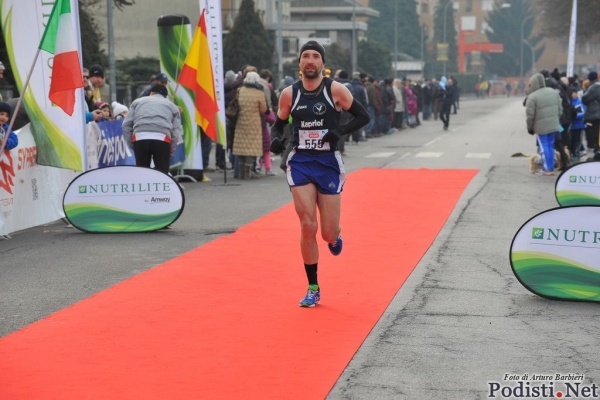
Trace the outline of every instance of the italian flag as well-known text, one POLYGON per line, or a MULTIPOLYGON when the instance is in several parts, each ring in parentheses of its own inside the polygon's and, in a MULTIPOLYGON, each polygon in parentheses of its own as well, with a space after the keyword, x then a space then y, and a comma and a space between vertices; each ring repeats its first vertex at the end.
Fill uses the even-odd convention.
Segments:
POLYGON ((49 95, 50 100, 65 111, 68 115, 72 115, 74 111, 76 89, 84 87, 78 49, 78 43, 71 12, 71 0, 56 0, 40 44, 39 49, 44 50, 54 55, 49 95))

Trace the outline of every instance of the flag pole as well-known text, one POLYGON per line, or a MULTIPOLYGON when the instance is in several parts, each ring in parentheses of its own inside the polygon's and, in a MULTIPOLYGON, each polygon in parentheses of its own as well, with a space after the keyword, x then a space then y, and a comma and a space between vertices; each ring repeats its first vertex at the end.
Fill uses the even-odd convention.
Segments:
POLYGON ((27 89, 34 69, 40 54, 41 49, 38 48, 31 67, 26 78, 26 80, 22 89, 14 111, 13 111, 11 119, 9 123, 8 131, 6 133, 4 138, 0 144, 0 155, 3 154, 4 149, 10 133, 14 125, 16 119, 15 117, 19 111, 22 105, 23 99, 27 89))

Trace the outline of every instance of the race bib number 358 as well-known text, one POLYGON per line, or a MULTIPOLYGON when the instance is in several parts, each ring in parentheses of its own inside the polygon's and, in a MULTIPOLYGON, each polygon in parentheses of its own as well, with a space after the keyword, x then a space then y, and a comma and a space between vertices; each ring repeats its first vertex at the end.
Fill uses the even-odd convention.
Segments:
POLYGON ((330 151, 330 143, 321 141, 323 137, 329 130, 299 130, 299 144, 298 148, 301 149, 319 150, 326 151, 330 151))

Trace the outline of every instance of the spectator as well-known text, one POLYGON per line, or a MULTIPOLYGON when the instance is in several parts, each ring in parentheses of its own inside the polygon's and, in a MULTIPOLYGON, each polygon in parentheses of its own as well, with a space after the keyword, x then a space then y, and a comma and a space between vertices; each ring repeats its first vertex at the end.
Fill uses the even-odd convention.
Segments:
POLYGON ((0 125, 2 129, 0 132, 0 143, 5 143, 4 147, 6 150, 10 150, 18 146, 18 136, 12 131, 8 131, 9 125, 8 123, 10 119, 12 114, 12 110, 9 104, 4 102, 0 102, 0 125))
POLYGON ((136 99, 131 105, 129 112, 123 122, 122 128, 125 139, 134 152, 137 166, 150 167, 153 160, 156 169, 165 173, 169 173, 170 158, 175 151, 177 144, 182 139, 182 128, 179 108, 168 99, 168 89, 162 85, 156 85, 152 90, 149 96, 136 99))
POLYGON ((572 161, 578 161, 581 155, 580 151, 581 149, 583 132, 586 126, 584 120, 586 108, 577 94, 577 91, 573 90, 571 95, 572 97, 572 103, 571 110, 573 118, 569 128, 570 130, 570 138, 569 149, 572 161))
MULTIPOLYGON (((374 79, 369 76, 365 76, 364 83, 366 91, 367 99, 367 110, 369 114, 370 120, 368 124, 365 128, 366 134, 366 138, 371 138, 381 136, 377 133, 376 124, 376 114, 375 112, 378 105, 376 98, 376 92, 377 90, 374 86, 374 79)), ((379 109, 377 115, 381 114, 381 104, 379 104, 379 109)))
POLYGON ((82 69, 82 74, 84 85, 84 100, 86 104, 87 112, 92 111, 96 109, 95 103, 93 99, 93 87, 90 81, 90 76, 89 71, 86 67, 82 69))
POLYGON ((106 93, 102 93, 105 86, 104 70, 101 66, 96 64, 97 65, 92 65, 89 69, 89 81, 92 87, 92 101, 95 103, 102 101, 102 96, 108 97, 106 93))
POLYGON ((124 105, 113 100, 112 105, 112 114, 114 119, 116 120, 120 119, 125 118, 128 112, 128 108, 124 105))
POLYGON ((97 121, 100 122, 104 122, 113 120, 111 107, 108 103, 104 102, 98 102, 96 105, 97 109, 101 111, 102 113, 102 117, 97 121))
POLYGON ((439 93, 441 106, 440 113, 440 118, 444 124, 443 127, 444 130, 448 130, 449 126, 450 118, 450 114, 453 103, 454 105, 455 90, 452 79, 448 79, 444 76, 440 79, 439 88, 439 93))
POLYGON ((560 128, 560 124, 559 119, 562 113, 562 107, 559 94, 552 88, 546 87, 546 83, 544 77, 541 73, 536 73, 530 78, 529 89, 529 93, 526 100, 526 120, 528 133, 532 135, 536 133, 539 144, 539 149, 542 159, 542 166, 541 175, 554 175, 555 158, 554 157, 554 145, 556 134, 560 128))
POLYGON ((238 156, 238 163, 240 167, 239 178, 244 179, 252 178, 253 179, 261 177, 254 170, 256 158, 263 154, 262 131, 262 115, 266 113, 267 109, 267 104, 262 85, 259 84, 260 77, 255 71, 248 71, 243 81, 243 85, 239 90, 238 96, 239 104, 239 111, 235 128, 233 147, 233 154, 238 156))
POLYGON ((392 127, 398 130, 402 129, 403 122, 405 110, 405 101, 406 95, 402 92, 406 90, 403 86, 402 81, 398 78, 393 79, 393 90, 395 99, 394 116, 393 120, 392 127))
MULTIPOLYGON (((367 98, 366 93, 360 78, 360 73, 355 72, 352 76, 350 84, 352 88, 351 92, 355 100, 356 100, 366 109, 368 104, 367 103, 367 98)), ((366 138, 364 137, 362 129, 356 131, 351 133, 352 141, 357 144, 360 142, 366 141, 366 138)))
POLYGON ((582 102, 587 107, 584 119, 586 123, 590 124, 589 129, 586 129, 586 137, 587 147, 595 153, 598 152, 599 143, 600 121, 600 83, 598 83, 598 76, 597 72, 593 71, 588 74, 589 86, 582 97, 582 102))
POLYGON ((166 74, 162 73, 159 73, 155 75, 154 74, 151 81, 149 85, 148 84, 140 94, 138 98, 148 96, 155 85, 160 84, 166 87, 169 81, 169 80, 166 74))

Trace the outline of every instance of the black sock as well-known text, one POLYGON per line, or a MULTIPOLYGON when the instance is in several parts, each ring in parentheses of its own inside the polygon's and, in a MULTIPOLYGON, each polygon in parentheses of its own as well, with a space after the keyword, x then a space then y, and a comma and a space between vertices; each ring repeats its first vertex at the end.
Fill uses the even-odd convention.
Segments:
POLYGON ((318 285, 317 276, 317 263, 313 264, 304 264, 306 273, 308 280, 309 285, 318 285))

